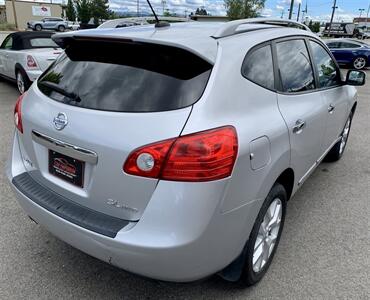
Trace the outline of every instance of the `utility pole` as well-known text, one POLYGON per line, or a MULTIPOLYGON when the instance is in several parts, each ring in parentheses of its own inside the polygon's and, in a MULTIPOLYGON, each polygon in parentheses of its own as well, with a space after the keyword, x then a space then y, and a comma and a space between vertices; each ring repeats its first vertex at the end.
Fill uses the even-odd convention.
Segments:
POLYGON ((293 10, 294 4, 294 0, 291 0, 290 8, 289 13, 289 19, 292 19, 293 10))
POLYGON ((15 0, 12 0, 12 4, 13 12, 14 20, 16 29, 18 30, 18 24, 16 11, 15 4, 15 0))
POLYGON ((334 0, 334 2, 332 14, 331 18, 330 23, 328 34, 330 36, 332 26, 333 20, 335 14, 335 10, 339 7, 336 6, 336 0, 334 0))
POLYGON ((369 7, 368 7, 366 19, 365 24, 365 29, 367 33, 368 30, 367 26, 368 24, 368 20, 370 9, 370 4, 369 2, 369 7))
POLYGON ((362 13, 366 10, 362 8, 359 9, 360 13, 359 18, 363 17, 362 16, 362 13))
POLYGON ((281 13, 281 19, 285 18, 284 17, 284 14, 285 10, 284 8, 281 13))
POLYGON ((305 20, 305 17, 308 12, 308 5, 306 0, 306 5, 304 10, 302 12, 302 24, 305 20))
POLYGON ((140 17, 139 12, 139 8, 140 10, 139 5, 139 0, 137 0, 137 17, 140 17))
POLYGON ((301 3, 299 3, 298 11, 297 16, 297 22, 299 22, 300 13, 301 7, 301 3))
POLYGON ((164 17, 165 8, 166 4, 166 0, 162 0, 162 13, 164 17))

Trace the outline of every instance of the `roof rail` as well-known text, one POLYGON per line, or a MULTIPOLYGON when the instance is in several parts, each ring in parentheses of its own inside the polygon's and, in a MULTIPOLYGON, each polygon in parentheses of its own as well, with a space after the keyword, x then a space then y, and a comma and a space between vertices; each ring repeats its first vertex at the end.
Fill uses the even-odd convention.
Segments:
POLYGON ((224 23, 221 27, 212 37, 216 38, 220 38, 233 35, 235 34, 245 32, 243 31, 237 31, 238 27, 242 25, 249 24, 258 24, 271 25, 288 27, 292 27, 308 31, 311 31, 307 26, 301 23, 295 21, 283 19, 265 18, 251 18, 249 19, 244 19, 236 20, 224 23))

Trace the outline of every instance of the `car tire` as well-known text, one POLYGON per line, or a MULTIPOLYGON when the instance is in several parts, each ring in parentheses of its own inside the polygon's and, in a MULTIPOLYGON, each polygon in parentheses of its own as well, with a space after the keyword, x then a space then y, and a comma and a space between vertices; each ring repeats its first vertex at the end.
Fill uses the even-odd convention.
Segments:
POLYGON ((61 25, 58 26, 58 31, 60 32, 64 32, 65 30, 65 26, 61 25))
POLYGON ((346 147, 351 128, 353 116, 353 112, 351 112, 347 120, 343 130, 340 137, 341 138, 332 148, 326 156, 324 160, 324 161, 329 162, 334 162, 339 160, 342 156, 346 147))
POLYGON ((250 235, 245 251, 245 262, 239 283, 243 286, 250 286, 255 284, 260 281, 265 274, 269 267, 273 258, 279 243, 284 224, 286 211, 287 195, 285 188, 281 184, 277 183, 271 189, 262 206, 256 220, 250 235), (273 213, 271 218, 271 212, 273 213))
POLYGON ((366 58, 362 56, 359 56, 355 58, 352 63, 352 67, 357 70, 361 70, 365 68, 367 64, 367 60, 366 58))
POLYGON ((19 93, 22 94, 26 92, 29 88, 31 86, 31 82, 25 72, 21 70, 17 70, 16 73, 16 82, 19 93))
POLYGON ((42 30, 42 26, 40 24, 36 24, 35 27, 35 31, 41 31, 42 30))

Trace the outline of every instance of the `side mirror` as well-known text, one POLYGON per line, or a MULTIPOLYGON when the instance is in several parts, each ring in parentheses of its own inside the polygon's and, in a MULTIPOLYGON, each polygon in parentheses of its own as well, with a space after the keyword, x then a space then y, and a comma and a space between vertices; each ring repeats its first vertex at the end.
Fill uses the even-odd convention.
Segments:
POLYGON ((361 86, 365 85, 366 79, 366 73, 362 71, 353 70, 349 70, 346 77, 346 84, 348 85, 357 86, 361 86))

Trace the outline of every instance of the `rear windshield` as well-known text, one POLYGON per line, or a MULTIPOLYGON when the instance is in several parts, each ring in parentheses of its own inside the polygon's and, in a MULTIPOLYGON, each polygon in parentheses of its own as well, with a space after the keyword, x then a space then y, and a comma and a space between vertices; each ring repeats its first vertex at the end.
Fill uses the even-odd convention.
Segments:
POLYGON ((51 98, 70 105, 97 110, 124 112, 154 112, 178 109, 194 104, 201 96, 205 88, 213 66, 201 58, 189 52, 179 48, 145 43, 93 41, 70 42, 64 53, 42 76, 38 82, 39 89, 45 94, 51 98))
POLYGON ((36 48, 58 48, 59 46, 50 38, 32 38, 31 37, 30 42, 31 47, 36 48))

